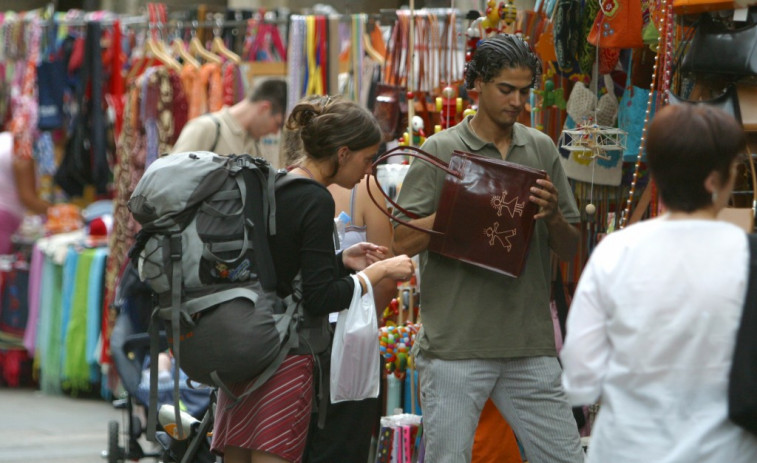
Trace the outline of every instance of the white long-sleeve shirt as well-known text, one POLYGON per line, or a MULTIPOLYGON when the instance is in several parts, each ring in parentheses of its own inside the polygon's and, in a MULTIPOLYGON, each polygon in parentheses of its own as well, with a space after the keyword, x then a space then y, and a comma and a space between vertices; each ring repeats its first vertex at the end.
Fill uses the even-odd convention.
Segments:
POLYGON ((602 402, 593 430, 587 462, 692 463, 757 463, 757 438, 727 420, 727 393, 728 377, 746 290, 749 251, 746 236, 740 229, 728 223, 703 220, 671 220, 666 216, 634 225, 608 236, 597 246, 581 276, 568 316, 566 340, 560 355, 564 366, 563 384, 570 401, 575 405, 602 402))

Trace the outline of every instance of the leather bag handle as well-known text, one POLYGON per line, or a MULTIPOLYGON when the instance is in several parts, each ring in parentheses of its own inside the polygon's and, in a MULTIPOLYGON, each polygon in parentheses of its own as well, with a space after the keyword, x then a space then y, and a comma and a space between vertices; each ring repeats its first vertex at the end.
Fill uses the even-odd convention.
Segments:
MULTIPOLYGON (((418 218, 417 214, 411 213, 396 203, 385 191, 379 182, 377 172, 379 164, 392 157, 400 155, 404 155, 416 158, 425 161, 460 179, 463 179, 463 174, 450 168, 447 163, 420 149, 412 146, 399 146, 388 151, 379 157, 372 165, 372 174, 376 183, 385 199, 397 210, 414 219, 418 218)), ((368 192, 370 198, 379 209, 392 220, 400 224, 421 232, 433 235, 443 236, 445 234, 435 230, 419 227, 401 219, 395 217, 380 206, 378 202, 374 197, 369 187, 368 192)))
POLYGON ((753 157, 754 156, 752 148, 750 143, 747 143, 747 156, 752 182, 752 192, 753 196, 752 207, 753 215, 757 217, 757 171, 753 157))

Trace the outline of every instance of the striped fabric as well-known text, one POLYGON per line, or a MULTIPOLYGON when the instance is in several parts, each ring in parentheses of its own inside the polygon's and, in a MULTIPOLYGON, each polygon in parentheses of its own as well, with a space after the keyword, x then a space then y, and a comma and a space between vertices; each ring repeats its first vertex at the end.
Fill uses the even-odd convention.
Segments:
POLYGON ((425 447, 425 461, 437 463, 470 463, 474 433, 479 420, 480 411, 489 397, 512 428, 523 447, 527 460, 534 463, 580 463, 584 460, 576 423, 560 383, 561 368, 556 357, 526 357, 506 359, 482 359, 446 360, 424 356, 422 352, 416 358, 416 365, 423 380, 421 390, 425 447))
MULTIPOLYGON (((222 455, 225 446, 230 446, 266 452, 295 463, 301 462, 306 441, 313 396, 313 360, 311 356, 301 355, 293 355, 287 357, 278 370, 264 385, 241 402, 229 409, 232 400, 223 392, 219 390, 213 434, 212 450, 222 455)), ((232 392, 239 394, 245 390, 247 382, 231 386, 232 392)))

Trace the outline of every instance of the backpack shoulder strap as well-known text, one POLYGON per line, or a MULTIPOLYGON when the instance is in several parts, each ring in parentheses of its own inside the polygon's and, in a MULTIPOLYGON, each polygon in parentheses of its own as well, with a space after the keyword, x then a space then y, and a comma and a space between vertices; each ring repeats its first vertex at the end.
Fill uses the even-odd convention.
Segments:
POLYGON ((214 141, 211 147, 208 151, 215 152, 216 147, 220 138, 221 127, 220 120, 214 114, 210 113, 206 115, 215 123, 216 127, 216 132, 215 136, 214 141))
POLYGON ((748 239, 750 252, 746 295, 739 327, 737 333, 735 346, 729 378, 728 391, 728 404, 729 418, 735 423, 757 435, 757 397, 754 393, 757 377, 753 366, 757 363, 757 342, 755 342, 754 334, 757 330, 757 234, 748 234, 748 239))
POLYGON ((747 298, 745 301, 745 305, 748 301, 750 296, 752 296, 752 300, 757 304, 757 234, 747 234, 750 255, 749 262, 749 272, 747 284, 748 284, 747 293, 747 298))
POLYGON ((314 180, 309 178, 298 175, 291 175, 284 169, 279 169, 275 175, 275 187, 277 190, 285 187, 291 184, 298 182, 304 182, 319 183, 314 180))

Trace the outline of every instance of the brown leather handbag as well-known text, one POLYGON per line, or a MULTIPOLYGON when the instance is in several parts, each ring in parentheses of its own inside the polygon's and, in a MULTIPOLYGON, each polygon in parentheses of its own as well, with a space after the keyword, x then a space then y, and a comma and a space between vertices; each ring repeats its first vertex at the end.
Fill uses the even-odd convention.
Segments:
MULTIPOLYGON (((446 175, 434 224, 431 230, 418 227, 392 216, 392 220, 416 230, 431 234, 430 251, 496 272, 517 278, 523 270, 534 227, 534 216, 539 208, 529 200, 530 188, 536 185, 536 180, 546 178, 546 172, 518 164, 461 151, 454 151, 449 164, 422 150, 412 147, 397 147, 378 158, 373 165, 373 174, 376 178, 378 165, 391 156, 404 155, 416 158, 413 162, 425 161, 445 171, 446 175)), ((419 218, 399 205, 381 189, 389 203, 397 210, 412 218, 419 218)))

